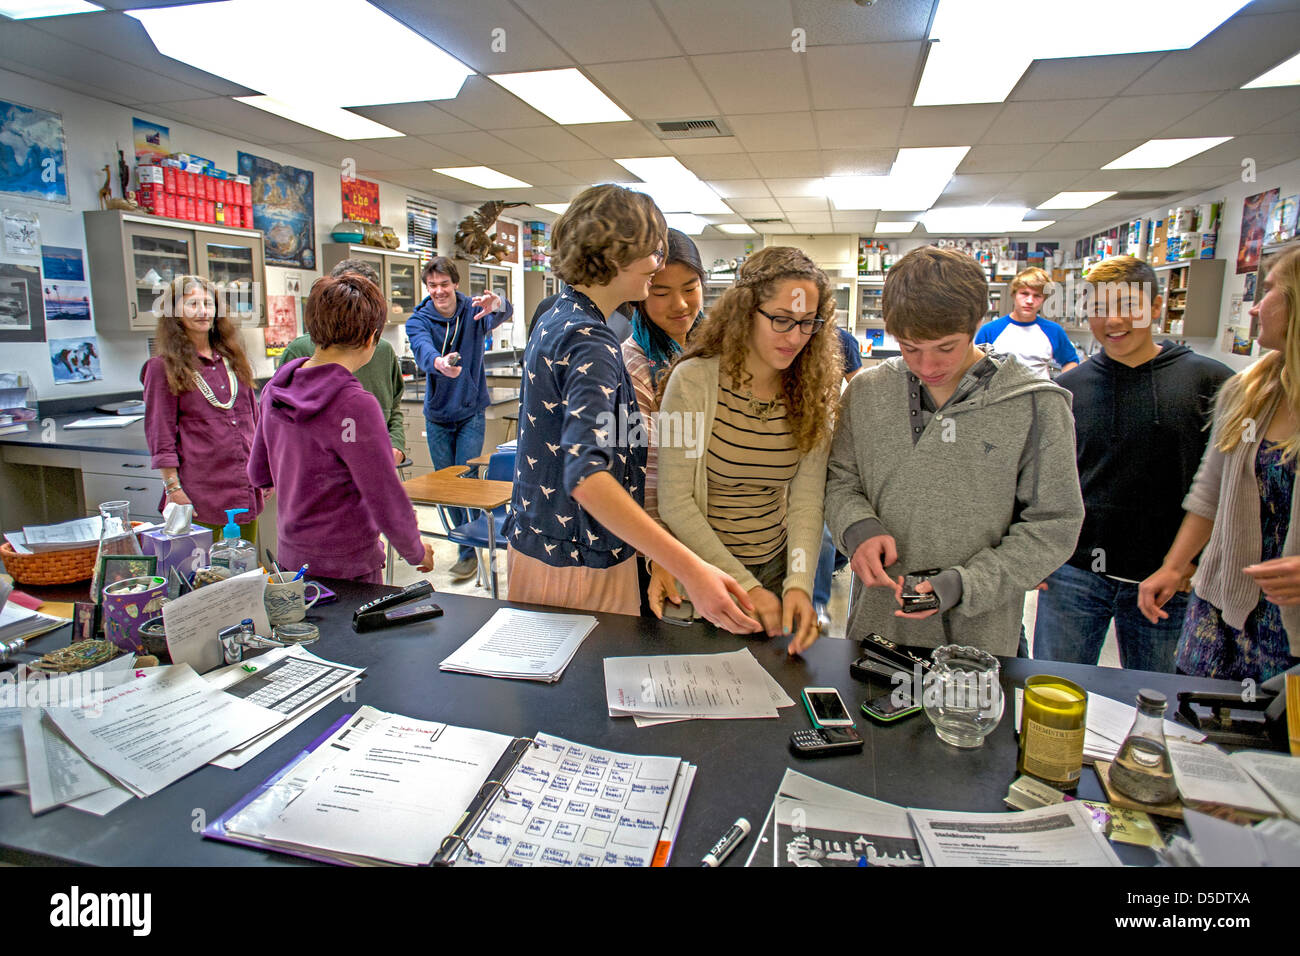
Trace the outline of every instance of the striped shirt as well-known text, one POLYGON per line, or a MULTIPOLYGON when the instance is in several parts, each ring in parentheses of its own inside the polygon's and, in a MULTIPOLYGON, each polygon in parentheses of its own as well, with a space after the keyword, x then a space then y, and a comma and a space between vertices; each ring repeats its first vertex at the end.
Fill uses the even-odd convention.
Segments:
POLYGON ((708 523, 727 550, 748 567, 764 563, 784 550, 787 536, 786 514, 788 487, 798 469, 800 457, 783 402, 779 400, 769 409, 760 409, 749 399, 720 384, 715 418, 707 449, 708 523))

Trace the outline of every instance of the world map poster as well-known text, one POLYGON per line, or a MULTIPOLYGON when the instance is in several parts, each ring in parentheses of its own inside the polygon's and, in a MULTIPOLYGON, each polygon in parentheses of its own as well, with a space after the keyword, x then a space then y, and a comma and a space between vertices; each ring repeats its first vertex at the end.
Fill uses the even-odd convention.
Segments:
POLYGON ((70 204, 66 173, 64 126, 61 116, 56 113, 0 100, 0 193, 31 199, 70 204))
POLYGON ((253 226, 265 234, 265 265, 315 270, 314 173, 240 151, 237 155, 238 173, 250 177, 253 209, 253 226))

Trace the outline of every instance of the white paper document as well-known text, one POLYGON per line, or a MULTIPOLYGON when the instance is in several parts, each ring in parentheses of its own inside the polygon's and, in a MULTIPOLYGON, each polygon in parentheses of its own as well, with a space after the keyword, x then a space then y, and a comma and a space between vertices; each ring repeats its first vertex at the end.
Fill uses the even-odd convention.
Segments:
POLYGON ((91 704, 45 708, 51 720, 83 756, 138 795, 152 795, 221 754, 266 731, 283 719, 281 715, 245 702, 210 686, 186 666, 173 666, 162 672, 134 680, 108 691, 91 704))
POLYGON ((97 545, 101 534, 102 518, 98 515, 50 525, 32 526, 24 526, 21 537, 26 547, 34 553, 83 548, 97 545))
POLYGON ((27 786, 27 775, 23 744, 22 721, 22 708, 15 706, 6 706, 0 701, 0 791, 9 790, 27 786))
POLYGON ((40 814, 62 804, 114 787, 115 781, 91 763, 65 739, 41 708, 22 707, 22 729, 28 777, 29 798, 32 814, 40 814))
POLYGON ((929 860, 936 866, 1029 866, 1044 867, 1121 866, 1120 861, 1083 803, 1076 801, 1019 812, 960 812, 910 809, 908 813, 919 841, 929 860))
POLYGON ((168 650, 174 664, 189 664, 199 675, 223 665, 224 659, 218 635, 221 631, 246 619, 252 619, 256 634, 270 635, 271 631, 263 600, 266 577, 260 569, 255 569, 222 581, 205 586, 163 605, 163 617, 168 650))
POLYGON ((589 615, 554 614, 507 608, 498 609, 484 626, 440 664, 440 670, 507 678, 530 679, 552 682, 558 679, 586 637, 596 626, 597 620, 589 615))
POLYGON ((68 623, 67 619, 57 617, 26 609, 19 605, 7 602, 0 610, 0 640, 8 642, 18 639, 30 638, 62 626, 68 623))
POLYGON ((1270 835, 1269 831, 1258 826, 1249 827, 1218 819, 1188 808, 1183 816, 1192 841, 1192 852, 1198 865, 1210 867, 1221 867, 1300 866, 1300 847, 1290 841, 1270 835))
MULTIPOLYGON (((794 706, 794 702, 770 673, 763 667, 763 672, 767 679, 772 704, 778 708, 794 706)), ((693 719, 702 718, 702 715, 694 715, 687 717, 649 717, 639 714, 633 714, 636 727, 643 728, 693 719)), ((610 716, 622 716, 611 711, 610 716)))
POLYGON ((1167 742, 1175 780, 1181 797, 1189 805, 1223 805, 1240 808, 1255 814, 1272 815, 1279 813, 1279 809, 1242 766, 1212 744, 1196 744, 1170 738, 1167 742))
POLYGON ((513 740, 509 736, 414 719, 363 707, 335 736, 304 760, 272 791, 252 803, 227 823, 227 832, 292 846, 326 851, 328 855, 358 861, 419 865, 430 862, 513 740), (276 813, 268 816, 267 803, 273 803, 276 813))
POLYGON ((774 718, 779 716, 771 688, 771 678, 746 647, 737 651, 714 654, 670 655, 605 658, 604 665, 608 707, 610 715, 717 719, 774 718))
POLYGON ((681 761, 677 758, 629 755, 591 748, 539 733, 505 782, 505 793, 497 797, 467 842, 474 855, 460 857, 467 864, 490 866, 517 866, 650 867, 665 824, 681 761))
POLYGON ((1240 751, 1231 755, 1230 759, 1244 769, 1292 820, 1300 821, 1300 757, 1280 753, 1257 751, 1240 751))
POLYGON ((99 416, 76 420, 63 426, 66 429, 117 428, 125 427, 143 419, 144 415, 132 415, 118 416, 99 416))

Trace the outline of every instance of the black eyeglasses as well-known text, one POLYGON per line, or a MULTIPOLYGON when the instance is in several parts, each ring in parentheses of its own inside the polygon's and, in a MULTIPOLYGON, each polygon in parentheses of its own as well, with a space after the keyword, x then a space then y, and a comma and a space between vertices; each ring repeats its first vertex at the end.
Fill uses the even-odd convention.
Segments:
POLYGON ((785 333, 798 326, 801 333, 807 336, 812 336, 824 326, 826 320, 820 319, 807 319, 800 321, 789 317, 772 315, 759 308, 755 308, 758 313, 766 317, 770 321, 774 331, 780 333, 785 333))

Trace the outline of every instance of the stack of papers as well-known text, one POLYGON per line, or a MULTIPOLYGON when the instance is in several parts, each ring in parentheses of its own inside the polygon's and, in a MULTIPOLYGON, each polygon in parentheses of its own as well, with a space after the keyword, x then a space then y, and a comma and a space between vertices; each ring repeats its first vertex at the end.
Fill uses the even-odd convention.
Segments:
POLYGON ((587 635, 595 628, 597 621, 593 616, 549 613, 503 608, 497 611, 482 628, 440 664, 440 670, 495 677, 553 682, 559 679, 587 635))
POLYGON ((66 619, 29 610, 19 605, 7 602, 0 610, 0 642, 9 642, 42 634, 68 623, 66 619))
POLYGON ((872 866, 1120 866, 1120 862, 1086 807, 1079 800, 1020 812, 994 813, 907 809, 832 786, 787 769, 746 866, 844 867, 872 866))
POLYGON ((17 553, 28 554, 97 547, 101 532, 102 517, 94 516, 51 525, 39 526, 25 526, 21 532, 7 532, 4 536, 17 553))
POLYGON ((1240 751, 1228 755, 1210 743, 1198 744, 1169 739, 1168 744, 1175 781, 1185 805, 1212 811, 1219 807, 1236 808, 1251 816, 1274 816, 1283 814, 1300 822, 1300 758, 1280 753, 1260 751, 1240 751))
POLYGON ((778 708, 794 704, 778 683, 754 657, 747 647, 737 651, 713 654, 671 655, 605 658, 604 664, 609 716, 633 716, 638 727, 691 719, 742 719, 779 717, 778 708))

